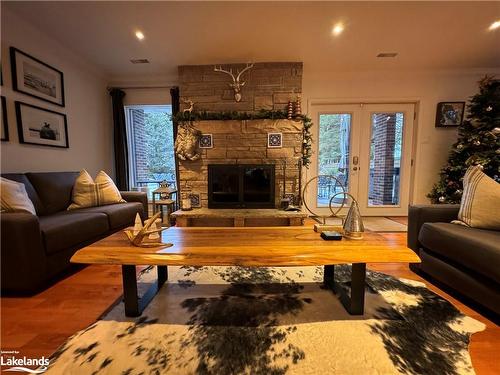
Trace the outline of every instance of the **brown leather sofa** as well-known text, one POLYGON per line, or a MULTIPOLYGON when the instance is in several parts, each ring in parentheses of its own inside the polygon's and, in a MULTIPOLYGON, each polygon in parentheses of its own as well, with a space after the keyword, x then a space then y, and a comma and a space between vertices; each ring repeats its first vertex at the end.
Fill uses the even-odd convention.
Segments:
POLYGON ((429 276, 466 297, 478 303, 496 314, 500 314, 500 231, 478 229, 449 223, 453 220, 457 220, 460 205, 421 205, 411 206, 409 210, 408 227, 408 247, 414 250, 421 258, 422 264, 414 264, 410 267, 415 271, 429 276))
POLYGON ((147 215, 147 197, 145 193, 135 192, 122 192, 122 198, 128 202, 69 211, 66 210, 71 202, 72 188, 79 172, 51 172, 47 173, 5 174, 1 177, 23 183, 36 210, 37 216, 26 213, 4 213, 0 214, 1 244, 1 287, 3 293, 31 293, 41 290, 55 277, 70 267, 69 260, 75 251, 113 233, 133 224, 137 212, 144 219, 147 215))

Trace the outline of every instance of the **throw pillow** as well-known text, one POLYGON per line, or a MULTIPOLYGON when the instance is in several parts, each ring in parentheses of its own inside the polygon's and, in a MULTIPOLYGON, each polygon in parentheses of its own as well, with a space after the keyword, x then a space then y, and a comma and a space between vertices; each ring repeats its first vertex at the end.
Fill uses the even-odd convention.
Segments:
POLYGON ((1 210, 4 212, 26 212, 31 214, 36 215, 36 212, 34 206, 27 193, 24 184, 13 181, 2 177, 0 183, 1 210))
POLYGON ((104 171, 100 171, 94 181, 86 170, 82 170, 77 178, 73 187, 72 198, 72 203, 68 208, 68 210, 78 209, 88 207, 92 207, 125 202, 122 198, 120 193, 113 181, 104 171))
POLYGON ((463 193, 458 218, 462 222, 471 227, 486 229, 500 230, 500 184, 482 172, 480 166, 473 166, 468 169, 463 179, 463 193))

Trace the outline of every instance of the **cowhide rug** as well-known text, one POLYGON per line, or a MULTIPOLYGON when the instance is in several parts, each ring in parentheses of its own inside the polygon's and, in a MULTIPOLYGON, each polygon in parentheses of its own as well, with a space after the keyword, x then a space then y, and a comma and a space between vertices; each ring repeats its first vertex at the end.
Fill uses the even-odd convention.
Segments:
MULTIPOLYGON (((429 290, 422 283, 399 279, 377 272, 368 272, 365 316, 349 316, 332 291, 322 287, 322 267, 280 268, 209 267, 169 267, 169 280, 139 319, 125 318, 121 302, 99 321, 74 335, 53 355, 47 374, 211 374, 218 375, 241 374, 417 374, 474 374, 468 349, 471 334, 484 329, 483 324, 462 314, 448 302, 429 290)), ((148 271, 142 277, 142 281, 151 283, 157 271, 148 271)), ((351 271, 345 265, 339 273, 341 278, 351 271)))

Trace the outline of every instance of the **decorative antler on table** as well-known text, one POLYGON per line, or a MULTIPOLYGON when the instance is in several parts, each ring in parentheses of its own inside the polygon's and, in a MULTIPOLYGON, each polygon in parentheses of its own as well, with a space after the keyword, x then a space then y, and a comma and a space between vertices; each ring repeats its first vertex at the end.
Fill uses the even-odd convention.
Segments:
POLYGON ((222 66, 218 67, 214 65, 214 71, 224 73, 230 75, 233 81, 233 83, 229 83, 229 86, 234 90, 236 102, 240 102, 242 97, 241 94, 241 89, 245 84, 247 82, 240 82, 240 79, 243 73, 252 68, 253 68, 254 64, 252 63, 247 63, 246 66, 241 72, 239 70, 236 77, 233 73, 232 68, 228 70, 226 70, 222 69, 222 66))
POLYGON ((144 222, 144 226, 143 227, 139 217, 139 224, 136 218, 136 225, 133 230, 128 229, 124 231, 130 241, 134 246, 141 247, 170 247, 174 244, 166 243, 162 243, 160 235, 158 237, 158 241, 147 240, 145 237, 155 233, 159 233, 168 228, 157 228, 155 225, 155 229, 149 229, 156 221, 160 216, 162 212, 158 212, 152 217, 144 222), (136 227, 139 225, 140 229, 136 227))

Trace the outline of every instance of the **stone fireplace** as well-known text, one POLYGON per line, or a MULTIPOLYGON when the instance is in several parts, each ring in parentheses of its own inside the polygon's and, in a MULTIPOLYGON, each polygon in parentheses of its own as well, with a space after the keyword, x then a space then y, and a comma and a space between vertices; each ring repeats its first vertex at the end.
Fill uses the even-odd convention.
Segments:
POLYGON ((302 154, 303 126, 302 121, 286 120, 238 120, 202 121, 194 122, 194 126, 203 134, 212 134, 212 148, 200 149, 201 157, 195 161, 179 161, 179 187, 181 195, 192 195, 199 196, 200 206, 208 209, 208 166, 220 164, 239 165, 247 164, 258 165, 274 165, 274 207, 279 207, 283 194, 297 199, 299 195, 299 173, 298 164, 302 154), (282 148, 268 148, 268 133, 282 133, 282 148))
MULTIPOLYGON (((221 164, 238 165, 248 164, 257 165, 274 165, 274 201, 270 206, 279 207, 284 194, 297 200, 300 194, 298 164, 302 156, 303 126, 302 121, 262 119, 263 120, 234 120, 196 121, 192 125, 203 134, 212 135, 212 148, 201 149, 201 158, 195 161, 179 161, 179 188, 181 196, 190 194, 199 198, 199 206, 208 209, 208 166, 221 164), (268 133, 281 133, 281 147, 268 147, 268 133)), ((213 71, 215 65, 199 65, 179 66, 179 85, 181 110, 188 108, 184 101, 190 100, 194 101, 194 111, 221 112, 240 112, 255 113, 263 109, 270 110, 285 110, 289 100, 295 100, 302 90, 302 62, 261 62, 254 64, 253 68, 245 72, 241 79, 246 82, 241 92, 242 97, 240 102, 235 102, 233 90, 229 86, 230 76, 213 71)), ((224 69, 236 72, 244 68, 247 64, 222 64, 224 69)))

